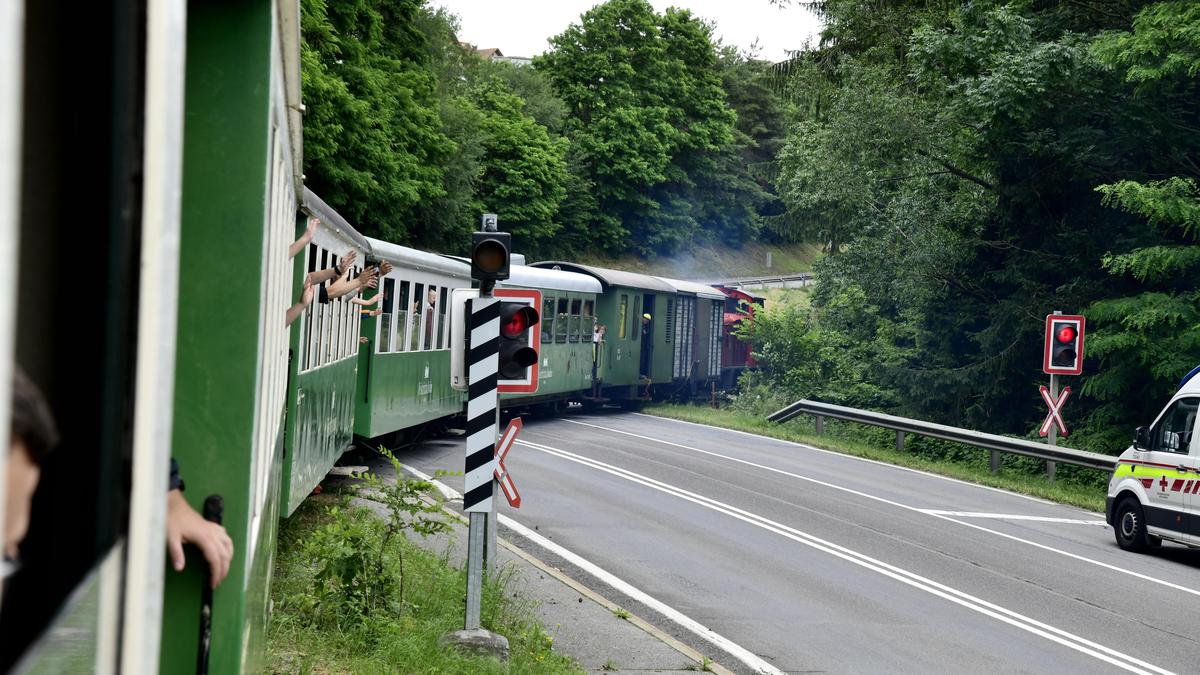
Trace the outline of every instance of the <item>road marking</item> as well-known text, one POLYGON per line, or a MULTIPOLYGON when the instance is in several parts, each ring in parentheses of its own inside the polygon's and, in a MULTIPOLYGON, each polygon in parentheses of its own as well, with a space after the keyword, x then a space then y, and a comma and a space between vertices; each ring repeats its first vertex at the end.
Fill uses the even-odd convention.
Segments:
POLYGON ((1100 526, 1108 526, 1104 520, 1096 519, 1075 519, 1039 516, 1015 514, 989 513, 956 511, 930 509, 916 509, 920 512, 929 515, 970 518, 1029 521, 1100 526))
MULTIPOLYGON (((723 650, 757 672, 766 675, 784 675, 784 673, 753 653, 666 604, 658 600, 579 555, 546 538, 503 514, 498 514, 499 522, 541 547, 563 558, 627 596, 651 608, 670 620, 723 650)), ((423 480, 432 482, 443 495, 451 495, 451 499, 462 500, 461 494, 412 466, 402 464, 402 468, 423 480)), ((516 442, 520 444, 530 445, 522 441, 516 442)))
POLYGON ((1200 590, 1195 589, 1090 558, 989 528, 950 516, 934 513, 872 494, 787 471, 714 452, 620 430, 562 418, 560 421, 572 423, 630 436, 703 454, 712 456, 819 485, 883 503, 898 508, 928 515, 996 536, 1051 552, 1176 590, 1200 597, 1200 590))
POLYGON ((940 583, 912 572, 742 509, 630 471, 567 451, 527 441, 518 441, 527 447, 613 475, 721 513, 842 559, 920 590, 1115 666, 1136 673, 1157 673, 1167 675, 1169 671, 1131 656, 940 583))
POLYGON ((1009 496, 1054 506, 1062 505, 1043 498, 1013 492, 1006 490, 915 468, 898 465, 879 460, 848 454, 793 441, 766 436, 744 431, 644 413, 629 413, 638 416, 695 426, 752 437, 758 440, 764 440, 776 443, 793 446, 820 453, 921 475, 926 477, 958 484, 978 489, 1000 493, 1009 496))

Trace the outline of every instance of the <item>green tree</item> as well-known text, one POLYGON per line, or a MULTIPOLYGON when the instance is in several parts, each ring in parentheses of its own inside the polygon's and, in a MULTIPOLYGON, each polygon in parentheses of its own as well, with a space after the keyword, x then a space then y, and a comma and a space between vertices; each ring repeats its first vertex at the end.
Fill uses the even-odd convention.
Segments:
POLYGON ((567 168, 565 160, 566 144, 565 139, 552 139, 546 129, 524 113, 524 101, 513 93, 497 78, 476 86, 472 98, 483 114, 482 126, 484 152, 481 162, 483 169, 477 194, 481 209, 496 213, 507 231, 512 232, 516 249, 537 255, 550 247, 561 226, 557 220, 560 205, 564 199, 567 168))
POLYGON ((550 40, 554 50, 535 60, 536 67, 547 75, 568 110, 567 130, 585 182, 590 183, 598 207, 587 229, 595 245, 614 253, 632 249, 647 254, 670 252, 705 229, 694 206, 698 188, 723 188, 719 182, 703 180, 719 167, 718 154, 732 143, 735 115, 726 103, 710 28, 686 11, 670 9, 660 16, 645 0, 611 0, 586 12, 579 22, 550 40))
POLYGON ((411 215, 421 202, 444 195, 442 162, 455 147, 442 132, 424 40, 415 25, 423 6, 420 0, 358 0, 330 5, 323 0, 302 0, 302 88, 308 110, 305 121, 305 170, 308 185, 366 233, 402 243, 410 241, 411 215))

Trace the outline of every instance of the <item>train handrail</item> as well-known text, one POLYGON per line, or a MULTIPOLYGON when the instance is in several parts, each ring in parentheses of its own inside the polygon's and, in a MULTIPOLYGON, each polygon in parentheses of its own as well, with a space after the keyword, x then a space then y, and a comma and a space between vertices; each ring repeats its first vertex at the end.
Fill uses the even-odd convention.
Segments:
POLYGON ((897 431, 957 442, 989 450, 1027 456, 1044 460, 1108 471, 1115 470, 1117 457, 1072 448, 1052 446, 1028 440, 955 427, 865 410, 802 399, 768 416, 769 421, 781 423, 803 414, 826 417, 875 426, 897 431))

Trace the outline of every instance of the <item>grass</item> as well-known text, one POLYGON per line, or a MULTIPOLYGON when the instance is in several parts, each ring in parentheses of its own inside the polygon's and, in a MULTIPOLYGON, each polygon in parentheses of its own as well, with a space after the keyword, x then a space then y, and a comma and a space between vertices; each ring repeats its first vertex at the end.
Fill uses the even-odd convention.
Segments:
POLYGON ((1052 483, 1043 477, 1032 474, 1043 464, 1034 459, 1004 454, 1000 472, 992 474, 989 467, 989 453, 985 450, 938 441, 937 446, 957 445, 963 451, 951 453, 953 458, 932 457, 921 451, 934 440, 910 436, 906 439, 907 447, 914 446, 914 451, 899 452, 893 447, 881 447, 880 439, 894 439, 894 432, 825 420, 825 434, 817 436, 807 416, 782 424, 769 423, 763 415, 735 410, 673 404, 663 404, 646 408, 644 413, 742 431, 810 445, 837 452, 916 469, 1045 499, 1103 513, 1106 493, 1103 481, 1108 478, 1100 472, 1079 467, 1058 465, 1058 476, 1062 479, 1052 483), (865 442, 845 438, 847 434, 871 438, 876 442, 865 442))
POLYGON ((669 258, 661 257, 648 259, 630 255, 615 259, 583 257, 580 263, 634 272, 683 279, 711 280, 725 278, 748 277, 805 272, 811 270, 814 262, 821 256, 820 245, 802 244, 779 245, 748 242, 740 249, 717 246, 703 246, 679 253, 669 258), (767 253, 771 254, 771 267, 766 267, 767 253))
POLYGON ((489 657, 469 657, 437 645, 440 635, 462 628, 466 579, 463 570, 401 536, 392 539, 404 562, 404 600, 367 612, 348 611, 342 606, 322 607, 331 603, 329 589, 316 587, 320 562, 306 542, 321 541, 320 533, 335 528, 383 529, 377 516, 363 508, 346 509, 344 497, 334 496, 320 504, 310 499, 282 526, 271 594, 274 609, 268 634, 268 673, 368 673, 433 672, 449 674, 506 673, 554 674, 582 672, 570 658, 552 651, 552 639, 534 619, 530 603, 505 590, 508 578, 488 582, 484 587, 482 617, 483 626, 510 639, 510 657, 507 665, 489 657), (331 510, 330 502, 342 505, 331 510))

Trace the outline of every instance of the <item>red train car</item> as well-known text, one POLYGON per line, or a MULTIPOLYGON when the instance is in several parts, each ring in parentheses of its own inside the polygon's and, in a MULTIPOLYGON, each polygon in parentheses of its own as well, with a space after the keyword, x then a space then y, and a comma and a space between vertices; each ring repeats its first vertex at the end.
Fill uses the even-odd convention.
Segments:
POLYGON ((740 288, 716 286, 726 297, 723 320, 723 336, 721 378, 721 387, 727 389, 733 387, 742 371, 755 365, 750 344, 738 338, 736 332, 741 322, 753 320, 756 310, 763 307, 764 298, 751 294, 740 288))

